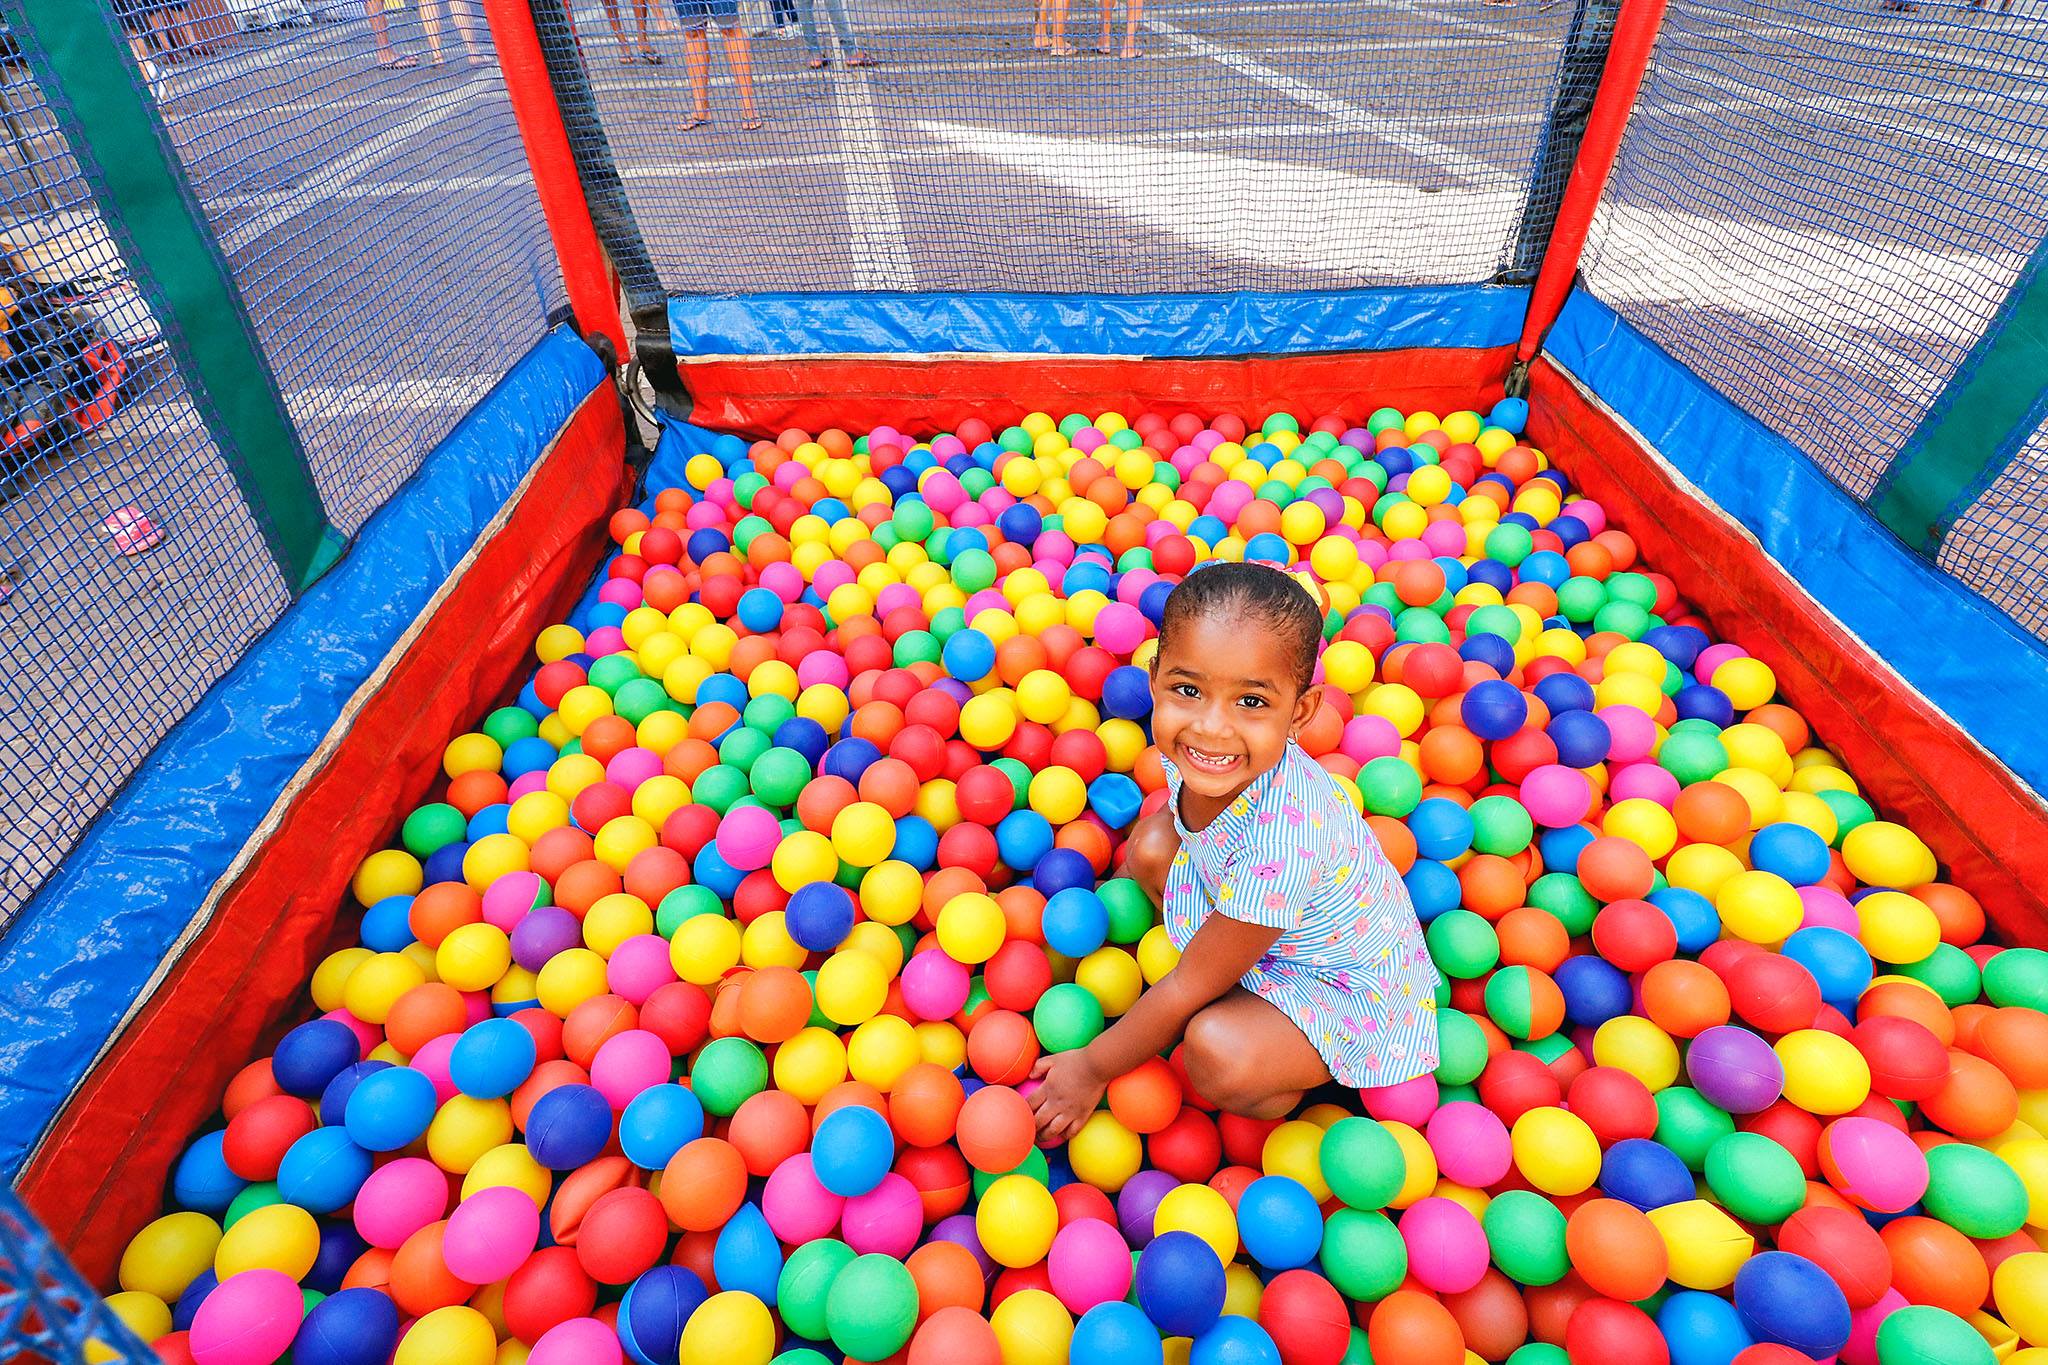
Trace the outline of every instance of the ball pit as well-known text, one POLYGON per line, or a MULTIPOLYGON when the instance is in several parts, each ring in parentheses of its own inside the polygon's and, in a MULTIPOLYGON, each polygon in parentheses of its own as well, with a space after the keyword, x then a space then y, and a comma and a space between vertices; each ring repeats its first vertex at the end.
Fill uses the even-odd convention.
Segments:
POLYGON ((1921 1363, 2048 1351, 2048 955, 1984 942, 1985 914, 1908 829, 1884 820, 1776 690, 1769 665, 1712 634, 1626 535, 1523 438, 1524 403, 1478 414, 1048 417, 917 437, 890 428, 719 439, 645 506, 620 510, 597 592, 541 638, 519 698, 446 746, 440 786, 358 870, 361 940, 317 965, 310 1016, 241 1076, 175 1170, 168 1210, 129 1244, 110 1304, 173 1359, 789 1365, 846 1359, 928 1365, 1585 1361, 1921 1363), (1318 1093, 1284 1122, 1218 1114, 1170 1055, 1123 1076, 1069 1145, 1039 1150, 1026 1094, 1039 1056, 1088 1042, 1175 965, 1144 893, 1114 873, 1132 822, 1164 800, 1145 671, 1170 586, 1207 561, 1245 558, 1309 571, 1329 601, 1320 713, 1301 739, 1365 817, 1407 884, 1442 975, 1436 1074, 1356 1094, 1318 1093))

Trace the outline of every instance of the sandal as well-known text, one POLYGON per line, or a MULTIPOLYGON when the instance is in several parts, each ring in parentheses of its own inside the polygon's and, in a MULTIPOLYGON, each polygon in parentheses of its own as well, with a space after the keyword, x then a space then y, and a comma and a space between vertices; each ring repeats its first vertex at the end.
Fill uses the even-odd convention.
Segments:
POLYGON ((764 126, 764 120, 757 116, 741 122, 740 129, 744 131, 758 131, 764 126))
POLYGON ((651 48, 640 48, 639 54, 642 61, 650 65, 662 65, 662 56, 651 48))
POLYGON ((867 68, 875 66, 874 61, 864 53, 855 53, 846 63, 848 67, 867 68))
POLYGON ((1077 49, 1071 45, 1063 42, 1048 49, 1050 55, 1057 57, 1072 57, 1077 55, 1077 49))
POLYGON ((681 131, 690 131, 702 127, 710 126, 712 120, 708 114, 700 115, 692 114, 681 125, 681 131))
POLYGON ((826 69, 828 64, 826 59, 822 57, 814 57, 807 62, 807 68, 814 71, 826 69))
POLYGON ((374 63, 378 68, 416 68, 419 64, 417 59, 407 54, 389 59, 379 59, 374 63))

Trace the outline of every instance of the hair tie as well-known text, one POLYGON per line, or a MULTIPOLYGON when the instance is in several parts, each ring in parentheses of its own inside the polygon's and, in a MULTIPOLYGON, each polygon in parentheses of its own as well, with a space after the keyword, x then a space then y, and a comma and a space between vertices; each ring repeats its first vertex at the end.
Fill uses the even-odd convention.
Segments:
POLYGON ((1305 591, 1316 605, 1319 615, 1327 615, 1330 608, 1328 598, 1322 587, 1308 570, 1281 569, 1281 571, 1305 591))

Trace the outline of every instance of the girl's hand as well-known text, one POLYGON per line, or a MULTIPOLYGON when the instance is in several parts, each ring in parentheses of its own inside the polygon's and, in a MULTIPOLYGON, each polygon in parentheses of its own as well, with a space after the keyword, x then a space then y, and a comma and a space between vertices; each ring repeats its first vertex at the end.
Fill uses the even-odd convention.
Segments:
POLYGON ((1038 1121, 1038 1140, 1041 1145, 1054 1145, 1068 1141, 1092 1115, 1108 1084, 1087 1057, 1086 1049, 1076 1049, 1039 1057, 1030 1075, 1041 1083, 1029 1098, 1038 1121))

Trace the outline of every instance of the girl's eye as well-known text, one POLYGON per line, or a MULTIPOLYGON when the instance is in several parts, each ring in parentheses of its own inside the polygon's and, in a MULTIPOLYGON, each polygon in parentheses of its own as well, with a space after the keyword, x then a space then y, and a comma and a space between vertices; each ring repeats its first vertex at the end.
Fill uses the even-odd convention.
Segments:
POLYGON ((1239 705, 1252 709, 1264 708, 1268 703, 1263 698, 1256 696, 1246 696, 1239 699, 1239 705))
POLYGON ((1189 699, 1196 699, 1200 696, 1198 690, 1193 684, 1182 683, 1173 686, 1172 690, 1175 695, 1189 699))

